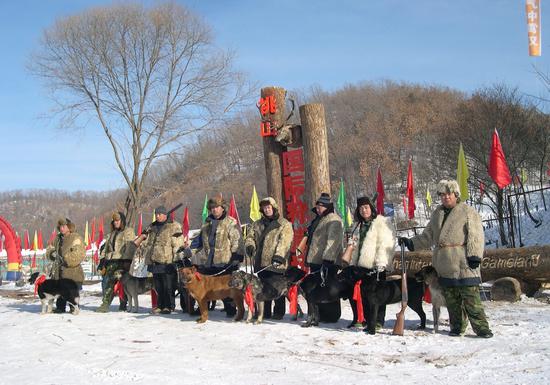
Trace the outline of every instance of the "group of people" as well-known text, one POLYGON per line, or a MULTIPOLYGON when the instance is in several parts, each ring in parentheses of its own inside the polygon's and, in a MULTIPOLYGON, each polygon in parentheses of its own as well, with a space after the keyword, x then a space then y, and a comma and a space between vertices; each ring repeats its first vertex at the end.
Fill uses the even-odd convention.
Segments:
MULTIPOLYGON (((245 260, 266 286, 289 267, 293 230, 291 223, 283 217, 275 199, 267 197, 260 201, 261 218, 251 225, 244 239, 236 220, 227 215, 227 205, 220 196, 207 201, 209 213, 197 237, 190 241, 183 236, 180 224, 168 218, 166 207, 160 206, 155 209, 155 220, 146 231, 136 237, 133 230, 127 226, 123 213, 117 212, 112 215, 111 233, 106 237, 100 267, 105 275, 102 303, 96 311, 107 312, 114 297, 115 273, 118 269, 128 271, 136 247, 140 247, 153 279, 158 302, 152 313, 170 314, 175 308, 175 293, 177 282, 177 271, 175 265, 184 256, 189 257, 201 274, 229 274, 239 268, 245 260)), ((469 320, 477 336, 488 338, 492 336, 480 299, 480 264, 484 246, 484 235, 480 217, 475 210, 461 201, 458 183, 453 180, 441 180, 436 188, 441 201, 422 234, 412 238, 398 237, 398 244, 412 250, 433 249, 433 265, 439 274, 449 312, 451 337, 463 335, 469 320)), ((333 279, 342 267, 349 265, 376 272, 379 280, 385 280, 387 273, 391 272, 396 240, 396 233, 390 218, 379 215, 373 202, 369 197, 358 197, 353 229, 344 248, 344 230, 342 220, 334 211, 334 205, 329 194, 323 192, 315 203, 313 220, 308 225, 304 240, 296 250, 297 254, 304 253, 306 263, 311 271, 324 271, 325 279, 333 279)), ((68 219, 58 221, 59 234, 46 253, 53 260, 61 260, 51 277, 71 278, 81 285, 84 277, 80 263, 84 258, 84 243, 68 219)), ((273 311, 271 302, 265 304, 264 318, 281 319, 285 313, 285 297, 275 300, 273 311)), ((223 301, 228 317, 235 314, 235 306, 228 299, 223 301)), ((385 307, 378 311, 377 326, 384 325, 385 307)), ((320 314, 312 314, 308 326, 317 325, 320 314)), ((56 312, 66 311, 62 300, 58 300, 56 312)), ((121 300, 119 310, 125 310, 125 301, 121 300)))

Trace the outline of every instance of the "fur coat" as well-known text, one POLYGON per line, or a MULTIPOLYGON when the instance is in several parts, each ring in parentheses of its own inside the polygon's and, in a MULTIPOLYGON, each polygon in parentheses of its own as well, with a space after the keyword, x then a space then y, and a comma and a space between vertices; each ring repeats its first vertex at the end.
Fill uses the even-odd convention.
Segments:
POLYGON ((275 267, 273 266, 267 269, 276 272, 284 272, 288 265, 288 259, 293 238, 293 231, 292 226, 289 221, 279 215, 278 219, 269 222, 265 217, 255 221, 252 225, 247 235, 245 243, 245 247, 250 245, 254 246, 256 253, 254 257, 254 267, 256 271, 271 264, 271 260, 273 256, 277 255, 285 258, 285 263, 275 267))
POLYGON ((479 214, 471 207, 460 201, 451 211, 443 225, 444 213, 444 208, 441 204, 433 213, 427 226, 421 234, 411 239, 415 250, 429 249, 433 247, 432 265, 437 271, 440 277, 440 284, 445 287, 460 286, 473 286, 481 284, 480 268, 472 269, 468 266, 467 257, 472 256, 483 257, 484 247, 484 232, 479 214))
POLYGON ((154 262, 162 264, 166 264, 173 263, 176 259, 177 252, 183 245, 183 237, 181 236, 182 230, 181 225, 177 222, 167 221, 158 232, 153 229, 141 246, 144 247, 145 260, 147 264, 154 262))
POLYGON ((320 218, 320 221, 312 234, 307 235, 312 238, 307 253, 307 264, 322 264, 323 260, 335 262, 335 264, 340 265, 341 263, 341 257, 343 250, 343 224, 341 219, 336 213, 332 212, 320 218))
POLYGON ((105 246, 101 252, 101 257, 107 260, 111 260, 132 259, 132 255, 126 251, 127 247, 129 241, 133 243, 135 236, 134 229, 127 227, 122 231, 118 232, 114 231, 108 234, 105 242, 105 246), (112 238, 116 235, 114 246, 113 245, 112 238))
MULTIPOLYGON (((242 238, 236 220, 224 213, 223 219, 220 219, 217 225, 216 230, 212 264, 217 265, 227 264, 230 260, 232 254, 244 255, 244 250, 242 238)), ((192 241, 191 248, 194 254, 202 251, 207 261, 211 248, 209 241, 209 237, 212 230, 212 218, 209 216, 202 227, 199 236, 192 241)))
POLYGON ((52 278, 55 279, 63 278, 70 279, 81 284, 84 280, 84 274, 81 263, 85 258, 85 246, 84 242, 79 234, 75 232, 71 232, 64 236, 58 235, 55 239, 53 245, 48 247, 45 256, 51 260, 55 260, 53 253, 54 251, 63 257, 64 264, 56 271, 52 271, 52 278), (61 236, 63 240, 61 243, 61 236))
MULTIPOLYGON (((393 270, 393 261, 395 250, 395 230, 390 218, 378 215, 372 222, 359 251, 357 247, 353 248, 351 264, 370 269, 378 268, 390 271, 393 270)), ((351 237, 359 237, 359 226, 351 237)))

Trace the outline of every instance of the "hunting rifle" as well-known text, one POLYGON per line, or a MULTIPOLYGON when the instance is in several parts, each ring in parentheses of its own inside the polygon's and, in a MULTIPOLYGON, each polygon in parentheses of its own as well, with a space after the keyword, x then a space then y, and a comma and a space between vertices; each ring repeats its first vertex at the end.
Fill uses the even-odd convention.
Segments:
POLYGON ((408 304, 408 297, 407 278, 406 274, 405 253, 405 245, 401 243, 401 276, 402 280, 401 285, 402 296, 401 305, 401 309, 396 315, 396 321, 393 330, 392 334, 395 335, 403 336, 404 332, 404 323, 405 319, 404 314, 408 304))
MULTIPOLYGON (((183 206, 183 203, 180 203, 178 204, 166 213, 167 217, 168 217, 174 212, 182 206, 183 206)), ((143 230, 141 234, 147 234, 151 231, 151 227, 154 222, 153 222, 144 230, 143 230)))

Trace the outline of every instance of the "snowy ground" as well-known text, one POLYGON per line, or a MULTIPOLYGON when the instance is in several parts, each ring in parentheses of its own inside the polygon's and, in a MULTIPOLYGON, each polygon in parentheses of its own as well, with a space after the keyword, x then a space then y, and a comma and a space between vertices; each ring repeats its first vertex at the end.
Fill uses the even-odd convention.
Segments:
MULTIPOLYGON (((419 320, 415 313, 408 309, 405 337, 392 336, 391 331, 398 305, 388 307, 386 327, 373 337, 358 330, 345 328, 351 318, 350 308, 344 304, 342 319, 336 324, 326 324, 316 328, 302 328, 287 315, 283 321, 267 321, 262 325, 231 322, 216 308, 207 324, 197 325, 192 317, 179 313, 166 316, 149 316, 150 304, 149 296, 140 296, 143 314, 132 314, 116 312, 101 314, 92 312, 99 304, 99 285, 86 286, 81 298, 82 308, 80 315, 60 314, 40 315, 40 301, 32 296, 32 287, 17 288, 12 284, 0 286, 0 336, 3 346, 0 362, 0 384, 150 384, 160 382, 164 385, 173 384, 365 384, 456 384, 549 384, 550 377, 550 305, 531 298, 524 298, 516 303, 484 302, 494 335, 493 339, 481 339, 474 336, 470 327, 464 337, 447 337, 448 324, 445 320, 439 334, 431 334, 431 305, 425 304, 424 308, 428 316, 428 331, 413 331, 419 320)), ((448 318, 445 309, 442 318, 448 318)))

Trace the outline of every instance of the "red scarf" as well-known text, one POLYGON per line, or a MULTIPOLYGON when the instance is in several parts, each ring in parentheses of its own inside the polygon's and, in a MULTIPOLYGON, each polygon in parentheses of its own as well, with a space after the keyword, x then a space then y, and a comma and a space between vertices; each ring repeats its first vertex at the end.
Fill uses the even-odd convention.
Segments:
POLYGON ((289 288, 288 293, 289 303, 290 301, 289 309, 289 313, 294 316, 297 314, 298 304, 298 285, 294 285, 289 288))
POLYGON ((252 287, 250 283, 249 285, 247 285, 245 292, 245 301, 250 311, 254 313, 255 311, 254 304, 254 300, 252 292, 252 287))
POLYGON ((123 285, 119 282, 121 281, 117 281, 114 286, 114 287, 113 291, 115 295, 118 294, 119 299, 122 300, 124 299, 124 292, 123 285))
POLYGON ((425 288, 424 297, 424 301, 427 303, 431 303, 431 293, 429 288, 430 287, 426 285, 425 288))
POLYGON ((34 293, 35 297, 37 295, 38 287, 46 280, 46 276, 45 275, 41 275, 35 280, 34 289, 34 293))
POLYGON ((353 295, 352 299, 356 301, 357 312, 358 316, 357 317, 357 321, 358 323, 362 323, 365 321, 363 307, 361 291, 360 287, 362 282, 361 280, 358 280, 355 285, 354 288, 353 295))

